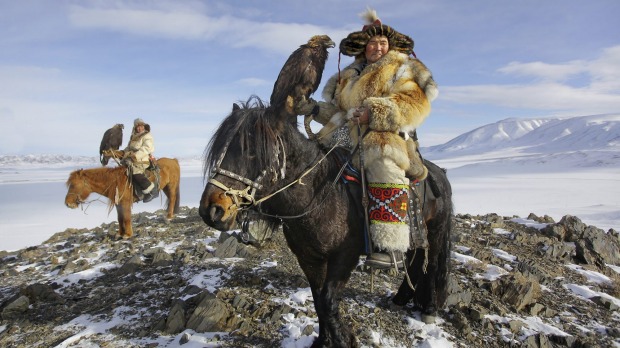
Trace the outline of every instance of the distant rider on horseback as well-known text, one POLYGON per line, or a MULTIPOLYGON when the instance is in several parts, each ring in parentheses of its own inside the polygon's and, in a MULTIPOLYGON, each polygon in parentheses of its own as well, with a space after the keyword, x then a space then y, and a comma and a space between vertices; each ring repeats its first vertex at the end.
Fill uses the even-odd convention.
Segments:
POLYGON ((134 119, 134 125, 128 146, 123 150, 124 154, 120 164, 131 168, 132 176, 132 181, 141 191, 143 195, 143 202, 148 202, 160 195, 155 184, 148 179, 145 174, 145 170, 150 166, 154 151, 154 141, 150 131, 150 125, 139 118, 134 119))

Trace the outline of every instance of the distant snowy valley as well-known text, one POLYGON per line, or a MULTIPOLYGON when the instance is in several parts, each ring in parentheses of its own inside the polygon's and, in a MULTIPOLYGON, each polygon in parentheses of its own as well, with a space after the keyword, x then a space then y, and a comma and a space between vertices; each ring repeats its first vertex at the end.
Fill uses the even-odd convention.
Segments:
MULTIPOLYGON (((567 214, 577 216, 585 222, 603 229, 620 229, 620 124, 620 114, 564 118, 508 119, 484 126, 465 133, 444 144, 420 149, 424 157, 446 169, 453 188, 456 213, 477 214, 496 213, 501 215, 526 217, 530 213, 550 216, 557 220, 567 214)), ((105 203, 92 196, 93 202, 83 210, 70 210, 64 206, 65 187, 64 183, 72 170, 101 166, 97 157, 41 154, 33 155, 5 155, 0 156, 0 250, 12 250, 40 243, 56 232, 69 228, 95 227, 102 223, 116 220, 115 211, 108 215, 105 203)), ((192 158, 180 158, 182 178, 181 205, 197 207, 204 185, 202 178, 202 162, 198 155, 192 158)), ((139 203, 134 206, 134 212, 161 210, 165 202, 157 199, 147 204, 139 203)))

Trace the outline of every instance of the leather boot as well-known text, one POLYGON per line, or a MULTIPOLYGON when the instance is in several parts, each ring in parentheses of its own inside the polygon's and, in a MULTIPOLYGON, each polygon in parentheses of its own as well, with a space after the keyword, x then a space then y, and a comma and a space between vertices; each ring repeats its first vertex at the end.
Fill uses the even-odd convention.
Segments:
POLYGON ((151 185, 145 190, 143 190, 144 195, 143 202, 146 203, 150 201, 159 196, 159 192, 158 191, 153 183, 151 183, 151 185))

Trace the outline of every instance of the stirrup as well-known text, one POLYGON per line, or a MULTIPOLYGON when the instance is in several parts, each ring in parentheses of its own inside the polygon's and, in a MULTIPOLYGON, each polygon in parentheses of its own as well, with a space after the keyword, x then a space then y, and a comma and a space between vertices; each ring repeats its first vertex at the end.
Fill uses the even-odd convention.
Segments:
POLYGON ((393 267, 398 271, 398 268, 403 265, 403 260, 397 260, 395 256, 394 252, 375 252, 368 255, 364 264, 372 268, 379 269, 389 269, 393 267))

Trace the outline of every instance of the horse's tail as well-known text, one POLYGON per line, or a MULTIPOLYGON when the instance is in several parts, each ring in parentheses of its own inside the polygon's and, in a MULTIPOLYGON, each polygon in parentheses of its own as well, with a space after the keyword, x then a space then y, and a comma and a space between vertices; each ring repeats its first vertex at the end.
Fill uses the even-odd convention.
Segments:
MULTIPOLYGON (((179 213, 179 209, 181 200, 181 178, 179 175, 179 183, 177 189, 176 198, 174 201, 174 213, 177 214, 179 213)), ((170 207, 170 199, 169 197, 166 205, 166 209, 170 207)))
POLYGON ((438 199, 440 203, 440 209, 441 213, 434 219, 436 224, 435 228, 436 236, 441 242, 437 245, 438 253, 436 276, 435 280, 436 284, 436 297, 438 309, 443 307, 448 295, 448 286, 450 271, 451 236, 454 226, 454 204, 452 200, 452 190, 451 185, 447 178, 445 170, 433 164, 433 168, 436 186, 435 189, 440 190, 441 194, 438 199))
MULTIPOLYGON (((178 214, 180 206, 180 179, 181 181, 180 172, 180 166, 178 160, 175 158, 171 159, 174 161, 173 170, 176 177, 175 192, 175 201, 173 213, 178 214)), ((170 207, 170 197, 167 197, 166 205, 166 209, 167 211, 170 207)), ((171 172, 169 176, 170 177, 172 177, 171 172)))
POLYGON ((443 237, 443 243, 439 246, 441 250, 439 253, 440 260, 438 260, 436 276, 436 295, 438 309, 444 307, 448 294, 449 281, 450 271, 451 235, 453 231, 454 215, 453 216, 452 205, 450 208, 451 214, 443 219, 441 221, 437 227, 439 232, 443 237))

